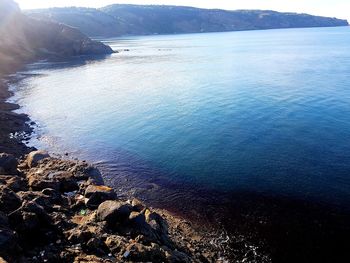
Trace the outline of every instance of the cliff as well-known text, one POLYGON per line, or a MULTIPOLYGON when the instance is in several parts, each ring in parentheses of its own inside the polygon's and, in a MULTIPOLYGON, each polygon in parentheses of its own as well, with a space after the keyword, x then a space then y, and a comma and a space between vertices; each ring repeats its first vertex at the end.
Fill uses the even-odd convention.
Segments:
POLYGON ((28 17, 22 13, 17 4, 10 0, 0 0, 0 67, 1 74, 4 74, 13 70, 24 63, 39 59, 54 58, 65 58, 78 55, 97 55, 113 53, 112 49, 100 42, 92 40, 77 29, 65 25, 50 21, 44 21, 39 19, 28 17))
POLYGON ((264 10, 242 10, 230 11, 215 9, 203 9, 188 7, 152 5, 151 6, 137 5, 127 5, 115 4, 100 9, 84 8, 56 8, 26 11, 30 16, 51 21, 55 21, 75 27, 90 36, 110 37, 124 35, 166 34, 183 33, 216 32, 247 30, 313 27, 323 27, 348 26, 348 21, 334 18, 307 15, 309 14, 286 13, 264 10))

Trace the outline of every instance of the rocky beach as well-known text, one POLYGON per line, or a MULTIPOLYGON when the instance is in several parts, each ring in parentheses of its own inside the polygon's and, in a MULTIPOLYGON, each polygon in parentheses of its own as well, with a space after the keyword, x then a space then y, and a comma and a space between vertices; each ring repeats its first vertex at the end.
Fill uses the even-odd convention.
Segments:
POLYGON ((222 256, 223 248, 219 244, 215 234, 203 229, 199 231, 197 227, 186 220, 176 217, 165 211, 149 208, 137 199, 127 200, 120 199, 113 189, 103 184, 103 180, 98 170, 85 162, 63 160, 50 157, 46 152, 35 151, 28 154, 26 158, 18 161, 13 155, 2 153, 0 157, 0 253, 2 262, 181 262, 225 262, 222 256))

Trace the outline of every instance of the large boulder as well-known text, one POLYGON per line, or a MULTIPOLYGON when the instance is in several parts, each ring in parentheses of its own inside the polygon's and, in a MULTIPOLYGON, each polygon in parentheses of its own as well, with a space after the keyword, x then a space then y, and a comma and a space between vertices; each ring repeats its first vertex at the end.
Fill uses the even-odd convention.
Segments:
POLYGON ((34 152, 30 152, 27 157, 27 165, 31 168, 37 166, 38 162, 42 160, 50 157, 50 156, 47 152, 43 151, 32 151, 34 152))
POLYGON ((18 162, 16 158, 12 155, 4 153, 0 153, 0 174, 9 175, 13 175, 17 174, 17 170, 18 162))
POLYGON ((110 201, 106 201, 99 205, 96 216, 98 221, 105 221, 110 225, 119 223, 124 221, 128 219, 130 214, 132 210, 132 207, 128 203, 120 201, 116 201, 108 200, 110 201))
POLYGON ((117 196, 113 189, 109 187, 101 185, 90 185, 86 188, 85 192, 86 202, 86 206, 91 209, 96 209, 99 205, 105 201, 110 200, 114 200, 118 197, 117 196))

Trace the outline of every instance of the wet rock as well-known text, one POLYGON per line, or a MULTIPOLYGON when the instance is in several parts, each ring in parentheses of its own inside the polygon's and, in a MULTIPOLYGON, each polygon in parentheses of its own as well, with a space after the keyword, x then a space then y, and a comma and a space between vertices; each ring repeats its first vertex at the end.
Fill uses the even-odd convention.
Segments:
POLYGON ((37 166, 38 162, 46 158, 49 158, 50 156, 47 152, 43 151, 34 151, 30 153, 29 153, 27 157, 27 165, 31 168, 37 166))
POLYGON ((85 191, 85 197, 87 198, 86 205, 88 208, 95 209, 102 203, 105 201, 109 200, 113 200, 117 198, 117 197, 113 189, 106 186, 90 185, 89 185, 85 191))
POLYGON ((96 216, 98 221, 105 221, 110 225, 122 222, 128 219, 130 214, 132 210, 132 208, 129 203, 118 201, 113 201, 109 200, 104 202, 100 204, 97 210, 97 216, 96 216))
POLYGON ((104 183, 100 171, 96 168, 92 166, 85 163, 78 163, 69 169, 68 171, 73 173, 75 176, 77 180, 89 180, 89 184, 98 185, 104 185, 104 183))
POLYGON ((106 245, 113 254, 117 254, 123 251, 123 250, 128 242, 129 241, 125 238, 120 236, 114 235, 109 235, 105 241, 105 243, 106 245))
POLYGON ((1 185, 0 188, 0 211, 2 211, 6 213, 9 213, 17 209, 21 206, 21 200, 18 195, 9 188, 5 186, 1 185))
POLYGON ((0 174, 9 175, 16 175, 17 173, 17 168, 18 164, 17 160, 13 155, 4 153, 0 153, 0 174))

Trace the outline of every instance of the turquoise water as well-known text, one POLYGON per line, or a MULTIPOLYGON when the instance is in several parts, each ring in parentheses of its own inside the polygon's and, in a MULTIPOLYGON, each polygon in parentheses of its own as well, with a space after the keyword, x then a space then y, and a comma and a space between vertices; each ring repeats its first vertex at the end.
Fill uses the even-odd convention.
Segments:
POLYGON ((348 205, 350 200, 350 31, 348 27, 334 28, 298 29, 181 35, 132 37, 107 41, 113 48, 122 52, 94 62, 77 60, 70 63, 46 63, 33 65, 28 69, 33 75, 20 82, 15 99, 38 125, 36 132, 37 136, 31 143, 38 147, 61 153, 68 152, 75 156, 93 161, 103 168, 108 179, 117 183, 122 179, 140 187, 145 183, 167 185, 177 189, 174 196, 183 196, 182 189, 205 189, 219 191, 265 193, 324 201, 333 204, 348 205))

